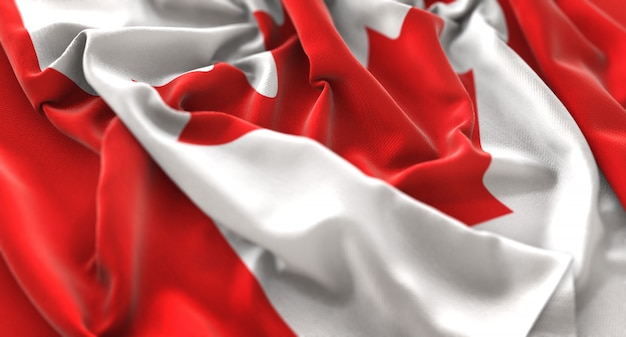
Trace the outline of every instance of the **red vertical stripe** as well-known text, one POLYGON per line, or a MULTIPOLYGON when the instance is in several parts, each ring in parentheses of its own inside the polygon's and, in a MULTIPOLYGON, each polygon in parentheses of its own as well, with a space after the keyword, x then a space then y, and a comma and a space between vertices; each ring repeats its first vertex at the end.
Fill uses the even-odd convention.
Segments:
POLYGON ((507 0, 502 2, 509 28, 516 27, 511 33, 510 46, 530 65, 536 64, 535 69, 542 78, 565 105, 582 131, 591 149, 598 164, 621 201, 622 205, 626 205, 626 177, 623 173, 623 169, 626 165, 626 111, 624 107, 626 103, 626 86, 623 80, 626 76, 626 68, 623 61, 626 41, 623 22, 618 22, 620 15, 613 16, 615 20, 611 20, 609 15, 586 1, 577 0, 565 1, 527 1, 507 0))
POLYGON ((51 328, 66 336, 171 336, 244 335, 289 336, 294 335, 269 302, 257 281, 212 223, 163 173, 99 97, 87 95, 70 80, 53 69, 39 71, 33 47, 13 2, 1 2, 0 39, 10 58, 10 66, 2 57, 3 93, 7 96, 0 109, 0 197, 4 209, 0 214, 0 252, 10 268, 10 275, 0 268, 0 291, 12 293, 3 297, 3 307, 13 308, 12 314, 0 316, 0 325, 16 336, 52 335, 51 328), (42 115, 33 110, 25 96, 22 87, 31 102, 42 115), (22 83, 16 82, 13 70, 22 83))

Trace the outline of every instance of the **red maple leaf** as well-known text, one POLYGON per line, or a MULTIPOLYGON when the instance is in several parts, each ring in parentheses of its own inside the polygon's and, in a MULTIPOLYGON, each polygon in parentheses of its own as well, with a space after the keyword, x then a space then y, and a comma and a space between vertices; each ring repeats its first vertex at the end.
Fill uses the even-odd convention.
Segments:
POLYGON ((200 144, 218 144, 230 141, 257 127, 265 128, 289 134, 306 136, 318 141, 356 166, 366 174, 385 180, 411 196, 435 207, 471 225, 508 213, 509 209, 492 196, 481 182, 491 157, 480 148, 476 117, 470 96, 450 66, 439 44, 438 33, 443 23, 432 14, 416 9, 409 10, 399 39, 392 40, 369 29, 370 55, 368 70, 359 64, 334 28, 326 9, 318 3, 292 5, 287 1, 283 26, 270 25, 271 17, 263 12, 255 13, 266 42, 275 60, 278 74, 278 94, 273 98, 266 97, 253 90, 241 70, 224 63, 218 63, 211 72, 197 72, 184 75, 158 89, 169 105, 192 112, 191 121, 180 136, 181 141, 200 144))

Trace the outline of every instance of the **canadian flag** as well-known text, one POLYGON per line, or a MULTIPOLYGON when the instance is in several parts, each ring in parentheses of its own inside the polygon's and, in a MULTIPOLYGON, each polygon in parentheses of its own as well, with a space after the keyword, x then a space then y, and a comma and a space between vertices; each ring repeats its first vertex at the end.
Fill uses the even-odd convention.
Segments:
POLYGON ((567 336, 618 337, 626 335, 626 112, 626 3, 604 0, 459 0, 455 1, 387 0, 234 0, 196 1, 10 0, 0 2, 0 83, 0 336, 421 336, 524 337, 567 336))

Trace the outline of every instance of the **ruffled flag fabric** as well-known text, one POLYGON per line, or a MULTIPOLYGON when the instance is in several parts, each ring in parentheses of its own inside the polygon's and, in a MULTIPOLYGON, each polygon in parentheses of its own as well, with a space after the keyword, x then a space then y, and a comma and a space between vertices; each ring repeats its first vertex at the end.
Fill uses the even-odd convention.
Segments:
POLYGON ((626 335, 626 75, 626 2, 607 0, 445 0, 212 0, 9 0, 0 2, 0 295, 0 336, 327 336, 618 337, 626 335))

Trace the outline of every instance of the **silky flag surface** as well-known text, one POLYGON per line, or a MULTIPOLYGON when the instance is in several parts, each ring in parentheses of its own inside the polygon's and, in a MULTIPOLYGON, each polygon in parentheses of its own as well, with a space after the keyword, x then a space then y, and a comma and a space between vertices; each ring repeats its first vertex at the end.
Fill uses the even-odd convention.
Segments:
POLYGON ((626 5, 619 0, 425 0, 158 0, 8 0, 0 2, 0 336, 335 336, 626 337, 626 5))

